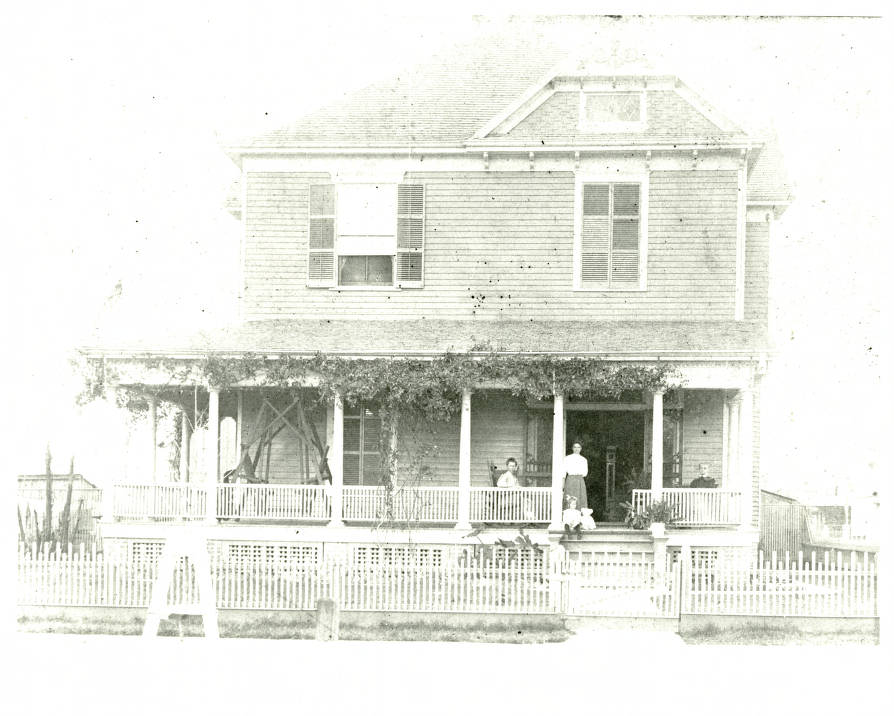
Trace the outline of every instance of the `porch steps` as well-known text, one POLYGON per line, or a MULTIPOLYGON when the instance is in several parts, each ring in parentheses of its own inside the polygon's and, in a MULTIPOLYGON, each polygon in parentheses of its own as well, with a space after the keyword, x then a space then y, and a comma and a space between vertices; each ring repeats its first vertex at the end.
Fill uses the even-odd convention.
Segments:
POLYGON ((650 532, 611 526, 601 527, 597 526, 597 528, 583 531, 579 540, 574 537, 568 539, 563 536, 562 544, 568 552, 636 552, 653 553, 653 541, 650 532))

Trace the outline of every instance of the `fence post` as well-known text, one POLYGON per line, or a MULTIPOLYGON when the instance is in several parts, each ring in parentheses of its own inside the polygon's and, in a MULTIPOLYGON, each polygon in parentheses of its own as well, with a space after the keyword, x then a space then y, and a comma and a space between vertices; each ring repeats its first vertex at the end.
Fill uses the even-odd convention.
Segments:
POLYGON ((686 544, 681 546, 680 559, 680 591, 678 596, 679 600, 678 617, 684 613, 691 613, 691 607, 689 603, 691 590, 692 572, 692 553, 690 545, 686 544))

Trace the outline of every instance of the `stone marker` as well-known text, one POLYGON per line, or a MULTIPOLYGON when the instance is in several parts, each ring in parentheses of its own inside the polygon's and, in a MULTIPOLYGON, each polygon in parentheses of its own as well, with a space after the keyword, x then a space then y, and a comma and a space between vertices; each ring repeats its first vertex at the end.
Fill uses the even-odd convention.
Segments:
POLYGON ((316 622, 316 640, 326 641, 339 639, 339 607, 335 600, 327 598, 322 598, 317 601, 316 622))

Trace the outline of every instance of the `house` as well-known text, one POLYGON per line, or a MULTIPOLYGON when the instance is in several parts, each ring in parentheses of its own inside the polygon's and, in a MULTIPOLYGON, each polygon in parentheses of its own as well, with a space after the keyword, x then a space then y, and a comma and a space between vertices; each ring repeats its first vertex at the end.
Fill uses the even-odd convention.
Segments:
POLYGON ((683 547, 753 553, 759 538, 761 381, 768 367, 768 264, 772 227, 789 202, 776 145, 750 135, 674 76, 634 65, 564 58, 550 48, 479 46, 432 62, 325 107, 276 132, 226 148, 242 175, 230 209, 243 226, 241 316, 227 331, 84 349, 98 380, 144 396, 153 420, 161 400, 181 409, 179 474, 144 485, 119 485, 110 490, 106 542, 147 549, 176 525, 203 523, 211 540, 232 550, 272 550, 295 555, 332 549, 401 554, 414 547, 439 560, 446 550, 516 538, 520 528, 535 542, 578 553, 625 549, 648 552, 683 547), (578 440, 590 467, 584 484, 597 526, 568 541, 562 527, 564 459, 578 440), (663 538, 624 528, 622 501, 643 510, 659 499, 669 502, 677 518, 663 538), (519 487, 496 486, 509 456, 518 460, 519 487), (703 464, 719 486, 691 487, 703 464))
MULTIPOLYGON (((71 542, 77 544, 91 544, 97 537, 97 521, 100 516, 102 491, 80 474, 72 473, 52 474, 51 507, 54 517, 54 529, 64 512, 68 496, 69 489, 71 489, 71 502, 69 508, 71 520, 68 537, 71 542)), ((47 474, 17 475, 16 503, 18 508, 19 538, 22 543, 32 541, 44 532, 47 497, 47 474)))

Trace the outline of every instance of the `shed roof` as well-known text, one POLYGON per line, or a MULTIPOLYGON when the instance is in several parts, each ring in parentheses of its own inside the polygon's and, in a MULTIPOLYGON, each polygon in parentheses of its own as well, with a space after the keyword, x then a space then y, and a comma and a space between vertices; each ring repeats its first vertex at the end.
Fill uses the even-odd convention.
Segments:
POLYGON ((652 357, 689 355, 727 357, 754 357, 768 352, 769 344, 765 329, 760 324, 742 321, 557 321, 427 320, 312 320, 283 319, 246 322, 229 328, 203 332, 177 338, 142 339, 85 349, 88 353, 181 355, 215 353, 323 353, 361 355, 383 355, 432 354, 480 350, 510 353, 591 354, 605 356, 647 356, 652 357))

